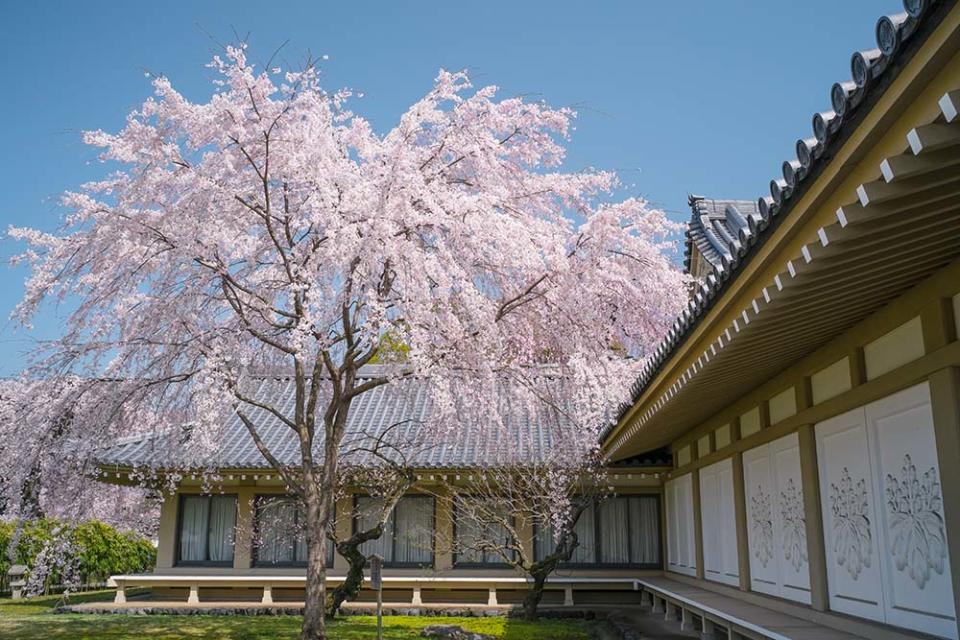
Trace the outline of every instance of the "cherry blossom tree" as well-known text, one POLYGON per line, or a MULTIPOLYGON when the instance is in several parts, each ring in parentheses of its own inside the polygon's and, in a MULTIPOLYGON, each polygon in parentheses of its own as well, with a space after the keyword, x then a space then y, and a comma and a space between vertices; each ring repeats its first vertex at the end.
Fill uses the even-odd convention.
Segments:
POLYGON ((111 383, 109 397, 97 397, 97 382, 84 381, 73 375, 51 380, 36 381, 0 380, 0 503, 0 518, 20 523, 47 517, 65 521, 100 520, 122 530, 132 530, 148 536, 155 535, 159 514, 157 494, 150 486, 105 485, 97 480, 104 473, 97 468, 93 455, 102 442, 89 437, 89 423, 101 412, 107 412, 116 407, 106 405, 117 389, 111 383))
POLYGON ((190 102, 166 77, 153 78, 154 95, 132 112, 119 133, 86 132, 85 142, 101 149, 104 177, 64 195, 65 223, 57 234, 15 227, 9 234, 29 245, 19 259, 32 267, 16 317, 27 325, 46 300, 69 300, 73 307, 59 338, 39 347, 26 378, 48 381, 70 376, 118 382, 96 386, 97 402, 111 410, 80 412, 72 418, 74 439, 100 444, 130 433, 192 425, 191 449, 213 445, 227 415, 239 416, 257 447, 306 507, 308 560, 303 639, 324 638, 326 532, 333 514, 342 443, 352 403, 362 394, 409 376, 428 380, 435 406, 431 420, 449 431, 469 422, 494 431, 505 421, 497 407, 507 379, 514 406, 540 402, 535 366, 547 361, 569 381, 568 417, 593 436, 625 394, 638 364, 683 304, 684 278, 665 256, 675 226, 640 198, 612 201, 617 177, 600 170, 561 170, 574 112, 519 98, 499 98, 496 87, 473 88, 466 73, 440 71, 431 90, 382 135, 350 109, 351 91, 325 92, 314 64, 295 70, 254 68, 241 45, 212 60, 215 90, 206 102, 190 102), (281 371, 296 383, 291 411, 250 396, 249 377, 261 371, 281 371), (300 447, 297 465, 284 464, 260 437, 258 411, 284 423, 300 447), (357 378, 386 334, 406 346, 406 365, 373 378, 357 378))
POLYGON ((595 439, 590 442, 573 433, 577 425, 560 420, 550 435, 550 447, 536 460, 522 454, 511 460, 495 463, 468 475, 466 479, 451 486, 448 494, 455 503, 459 533, 448 544, 457 555, 505 564, 527 577, 531 585, 522 603, 525 619, 535 621, 547 579, 565 562, 569 562, 580 543, 575 527, 583 512, 607 496, 606 474, 602 465, 595 439), (537 531, 536 540, 526 539, 532 526, 537 531))

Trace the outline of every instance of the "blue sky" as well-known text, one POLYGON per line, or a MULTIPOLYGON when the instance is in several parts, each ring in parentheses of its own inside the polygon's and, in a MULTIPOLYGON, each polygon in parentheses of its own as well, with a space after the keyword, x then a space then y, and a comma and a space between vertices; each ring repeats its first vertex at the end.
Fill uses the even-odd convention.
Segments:
MULTIPOLYGON (((191 100, 209 96, 211 72, 203 66, 220 45, 248 33, 252 60, 265 60, 287 39, 281 55, 294 64, 309 52, 330 57, 323 66, 328 88, 352 87, 366 95, 353 106, 381 131, 390 127, 405 107, 428 90, 439 68, 469 69, 476 85, 497 84, 505 95, 530 94, 557 106, 574 106, 580 114, 567 162, 571 169, 594 166, 618 171, 631 194, 641 195, 685 220, 687 193, 752 199, 764 193, 798 138, 809 136, 812 113, 829 107, 829 88, 834 81, 848 79, 851 52, 874 46, 873 26, 881 14, 902 11, 897 1, 872 2, 860 0, 631 2, 510 1, 456 2, 149 2, 9 2, 0 3, 0 117, 4 135, 0 150, 0 230, 12 224, 56 230, 63 213, 56 204, 59 193, 102 174, 94 153, 79 142, 84 129, 116 130, 151 90, 144 70, 165 75, 191 100)), ((0 376, 18 371, 33 340, 56 335, 59 311, 49 308, 28 333, 6 319, 22 293, 25 270, 0 266, 0 376)), ((4 237, 0 242, 0 258, 5 262, 19 247, 4 237)))

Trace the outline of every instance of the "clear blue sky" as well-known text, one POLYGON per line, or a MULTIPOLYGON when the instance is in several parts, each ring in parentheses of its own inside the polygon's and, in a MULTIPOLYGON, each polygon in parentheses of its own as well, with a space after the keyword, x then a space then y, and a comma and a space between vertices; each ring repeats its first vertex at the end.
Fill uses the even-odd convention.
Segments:
MULTIPOLYGON (((191 99, 204 99, 210 93, 208 61, 220 43, 249 32, 253 60, 265 60, 287 39, 282 56, 295 63, 308 51, 331 56, 323 67, 329 88, 351 87, 366 94, 354 107, 382 131, 391 126, 405 107, 428 90, 439 67, 470 70, 476 84, 498 84, 504 95, 533 94, 556 106, 574 106, 580 113, 568 160, 571 169, 588 165, 617 170, 631 189, 685 220, 687 193, 752 199, 764 193, 798 138, 809 136, 812 113, 829 107, 829 89, 834 81, 848 79, 851 52, 874 46, 873 26, 881 14, 902 11, 898 0, 865 0, 618 2, 487 0, 480 2, 249 2, 42 2, 8 0, 0 4, 0 121, 4 133, 0 145, 0 230, 12 224, 55 230, 63 213, 56 205, 60 193, 100 174, 93 152, 78 141, 84 129, 116 130, 151 90, 143 71, 164 74, 191 99)), ((56 334, 58 310, 48 309, 32 332, 19 331, 6 317, 21 295, 25 270, 0 267, 0 375, 18 371, 33 340, 56 334)), ((6 238, 0 241, 0 259, 7 260, 18 247, 6 238)))

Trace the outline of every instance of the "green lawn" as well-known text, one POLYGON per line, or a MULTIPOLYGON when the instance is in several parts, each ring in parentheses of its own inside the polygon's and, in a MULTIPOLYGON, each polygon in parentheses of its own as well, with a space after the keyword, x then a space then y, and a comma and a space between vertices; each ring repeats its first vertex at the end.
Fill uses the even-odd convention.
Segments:
MULTIPOLYGON (((148 638, 152 640, 198 639, 222 640, 280 640, 297 638, 301 619, 297 616, 146 616, 124 615, 56 614, 51 611, 59 601, 58 595, 14 601, 0 599, 0 638, 15 638, 22 640, 117 640, 148 638)), ((392 640, 419 638, 419 630, 431 624, 457 624, 468 630, 485 633, 506 640, 587 640, 595 623, 579 620, 545 620, 534 623, 503 617, 469 618, 415 617, 391 616, 384 619, 384 638, 392 640)), ((375 618, 368 616, 348 616, 330 624, 330 637, 337 640, 359 640, 375 638, 375 618)), ((113 591, 73 596, 70 603, 99 600, 110 601, 113 591)))

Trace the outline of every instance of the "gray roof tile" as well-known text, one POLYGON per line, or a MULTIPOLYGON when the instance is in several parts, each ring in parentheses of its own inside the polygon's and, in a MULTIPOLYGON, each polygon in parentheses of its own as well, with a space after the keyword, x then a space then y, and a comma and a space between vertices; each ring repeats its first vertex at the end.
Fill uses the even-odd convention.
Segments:
MULTIPOLYGON (((374 464, 378 459, 367 450, 379 437, 402 452, 407 463, 418 468, 455 469, 480 467, 509 462, 535 462, 546 458, 563 429, 570 426, 558 412, 542 403, 505 412, 505 430, 461 427, 439 431, 428 425, 432 410, 429 386, 423 379, 404 379, 394 381, 358 396, 352 405, 342 449, 349 462, 357 464, 374 464)), ((103 449, 96 458, 102 467, 174 469, 264 469, 269 467, 238 416, 231 415, 216 436, 213 450, 191 446, 190 431, 173 426, 164 432, 128 439, 103 449)), ((247 414, 257 424, 260 437, 282 463, 296 465, 300 458, 299 447, 294 432, 268 411, 251 407, 247 414)), ((295 386, 291 379, 265 376, 255 379, 249 392, 257 401, 268 403, 288 416, 293 414, 295 386)), ((555 397, 562 397, 562 383, 557 379, 545 378, 545 384, 552 388, 555 397)), ((319 460, 323 450, 322 428, 315 441, 315 454, 319 460)), ((371 376, 371 368, 361 372, 360 381, 371 376)), ((510 403, 505 395, 500 402, 510 403)))

